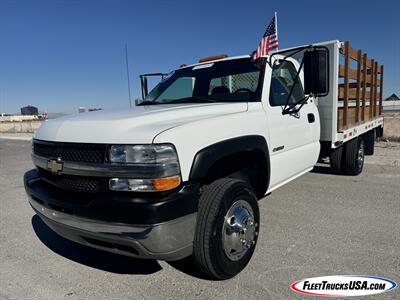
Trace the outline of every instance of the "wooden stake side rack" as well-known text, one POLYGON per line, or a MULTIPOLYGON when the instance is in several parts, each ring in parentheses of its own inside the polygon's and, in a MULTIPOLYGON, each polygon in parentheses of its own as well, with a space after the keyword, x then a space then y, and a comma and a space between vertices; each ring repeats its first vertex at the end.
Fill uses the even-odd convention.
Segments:
POLYGON ((381 115, 382 111, 383 81, 383 65, 379 65, 378 62, 373 59, 368 58, 367 54, 359 50, 354 49, 350 47, 350 43, 346 41, 342 49, 341 53, 344 57, 344 64, 339 66, 339 78, 343 78, 343 83, 339 83, 338 90, 339 105, 338 108, 338 125, 337 127, 339 132, 343 130, 365 122, 381 115), (357 66, 357 70, 350 68, 350 60, 356 61, 357 66))

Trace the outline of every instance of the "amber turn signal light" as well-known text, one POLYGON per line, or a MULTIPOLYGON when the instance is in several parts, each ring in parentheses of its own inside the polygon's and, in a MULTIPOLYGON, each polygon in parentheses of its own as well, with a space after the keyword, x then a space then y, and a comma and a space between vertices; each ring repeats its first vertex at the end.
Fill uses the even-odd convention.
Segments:
POLYGON ((153 184, 154 190, 159 191, 163 191, 170 190, 174 188, 178 187, 181 182, 180 176, 179 175, 177 176, 169 177, 165 178, 153 179, 153 184))

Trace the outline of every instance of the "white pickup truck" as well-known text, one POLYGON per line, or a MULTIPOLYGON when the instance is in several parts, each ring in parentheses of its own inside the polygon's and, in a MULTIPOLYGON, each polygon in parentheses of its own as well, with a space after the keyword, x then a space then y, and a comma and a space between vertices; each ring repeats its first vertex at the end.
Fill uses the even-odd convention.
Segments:
POLYGON ((160 83, 147 93, 147 75, 141 76, 144 100, 133 108, 89 112, 44 122, 34 135, 32 157, 35 168, 25 174, 24 181, 30 204, 47 225, 66 238, 88 246, 124 255, 152 259, 177 260, 191 255, 199 269, 213 278, 226 279, 234 276, 244 269, 254 252, 260 227, 258 200, 283 185, 313 169, 319 158, 329 157, 333 172, 357 176, 363 169, 364 154, 373 154, 374 138, 382 133, 383 120, 381 116, 383 75, 383 67, 350 47, 348 42, 332 41, 279 51, 254 64, 248 55, 236 57, 221 56, 203 59, 197 64, 183 66, 163 77, 160 83))

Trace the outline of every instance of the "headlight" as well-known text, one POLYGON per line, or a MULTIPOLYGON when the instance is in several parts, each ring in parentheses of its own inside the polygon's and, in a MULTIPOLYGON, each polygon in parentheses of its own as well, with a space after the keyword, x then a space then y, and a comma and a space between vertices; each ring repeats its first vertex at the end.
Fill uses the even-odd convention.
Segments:
POLYGON ((170 190, 176 187, 181 183, 179 162, 175 149, 172 145, 162 144, 154 145, 115 145, 111 146, 109 154, 109 161, 114 164, 118 164, 125 165, 132 169, 132 178, 112 178, 109 182, 109 186, 111 190, 120 191, 140 191, 144 192, 163 191, 170 190))
POLYGON ((177 156, 175 150, 172 145, 113 145, 110 150, 110 162, 115 163, 167 163, 177 161, 177 156))

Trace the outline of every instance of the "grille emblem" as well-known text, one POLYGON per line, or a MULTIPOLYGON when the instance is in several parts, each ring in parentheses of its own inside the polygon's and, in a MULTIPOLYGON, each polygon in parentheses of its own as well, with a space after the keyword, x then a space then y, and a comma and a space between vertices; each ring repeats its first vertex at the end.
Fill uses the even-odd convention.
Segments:
POLYGON ((52 173, 57 174, 59 174, 63 169, 63 161, 62 163, 61 158, 56 158, 58 159, 52 159, 47 161, 47 169, 49 169, 52 173))

